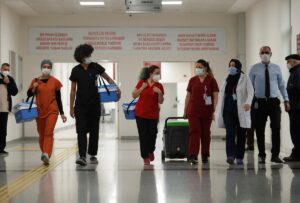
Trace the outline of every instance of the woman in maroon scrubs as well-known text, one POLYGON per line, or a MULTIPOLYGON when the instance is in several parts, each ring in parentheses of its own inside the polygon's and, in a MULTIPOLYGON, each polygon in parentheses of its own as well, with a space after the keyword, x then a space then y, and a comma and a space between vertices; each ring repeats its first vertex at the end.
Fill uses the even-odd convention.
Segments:
POLYGON ((198 157, 201 141, 201 148, 202 162, 204 163, 208 162, 208 158, 210 155, 210 150, 211 132, 210 130, 212 122, 214 118, 214 113, 218 100, 218 94, 219 90, 218 85, 213 75, 210 67, 208 62, 202 59, 199 59, 196 64, 195 76, 190 79, 187 89, 187 93, 185 101, 185 106, 184 117, 189 119, 189 143, 188 158, 189 162, 194 163, 198 163, 198 157))

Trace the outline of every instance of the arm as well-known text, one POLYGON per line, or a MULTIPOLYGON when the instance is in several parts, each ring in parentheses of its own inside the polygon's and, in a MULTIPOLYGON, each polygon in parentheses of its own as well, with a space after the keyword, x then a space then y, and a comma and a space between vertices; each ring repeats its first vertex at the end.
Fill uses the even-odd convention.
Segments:
POLYGON ((9 94, 13 96, 16 96, 18 92, 18 89, 14 79, 11 77, 9 77, 9 83, 7 85, 7 89, 9 94))
POLYGON ((76 82, 72 81, 71 85, 70 98, 70 114, 73 119, 75 117, 74 110, 74 104, 76 92, 77 84, 76 82))
POLYGON ((61 115, 64 115, 63 107, 61 97, 61 91, 59 90, 57 91, 56 92, 56 99, 59 111, 61 115))
POLYGON ((158 102, 159 104, 163 104, 164 100, 164 97, 162 93, 159 93, 158 96, 158 102))
POLYGON ((117 85, 112 78, 108 75, 107 74, 106 72, 103 72, 101 76, 110 84, 116 85, 117 89, 117 93, 120 100, 121 97, 121 91, 117 85))
POLYGON ((139 97, 140 95, 143 91, 148 85, 146 82, 144 82, 141 87, 137 89, 136 87, 132 93, 132 96, 134 99, 139 97))
POLYGON ((254 94, 254 89, 250 79, 247 75, 246 77, 246 83, 247 93, 247 97, 246 104, 249 104, 251 106, 253 100, 254 94))
POLYGON ((218 92, 213 92, 213 110, 215 111, 217 106, 218 100, 218 92))
POLYGON ((187 114, 188 106, 190 98, 190 92, 187 92, 186 98, 185 98, 184 113, 184 118, 187 118, 187 114))
POLYGON ((282 96, 285 102, 288 102, 289 100, 286 88, 285 81, 283 79, 281 70, 279 68, 278 81, 277 79, 278 83, 278 86, 282 96))

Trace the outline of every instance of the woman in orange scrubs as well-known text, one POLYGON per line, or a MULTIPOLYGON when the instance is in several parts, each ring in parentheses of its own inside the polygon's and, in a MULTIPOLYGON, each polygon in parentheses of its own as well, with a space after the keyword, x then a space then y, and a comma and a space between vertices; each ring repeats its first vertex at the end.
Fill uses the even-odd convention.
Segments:
POLYGON ((196 76, 190 79, 187 89, 187 93, 185 103, 184 117, 189 119, 189 143, 188 158, 189 162, 194 163, 198 163, 198 157, 201 141, 201 148, 202 162, 204 163, 208 162, 208 159, 210 155, 210 150, 211 132, 210 130, 212 122, 214 118, 214 113, 218 100, 218 94, 219 90, 218 85, 213 75, 210 67, 208 62, 202 59, 199 59, 196 64, 196 76))
POLYGON ((41 160, 48 166, 50 157, 51 157, 54 139, 54 130, 57 120, 59 113, 61 114, 61 118, 65 123, 67 120, 66 116, 64 115, 61 98, 61 94, 60 90, 63 85, 55 77, 51 76, 52 66, 52 62, 49 60, 43 60, 41 63, 41 67, 42 75, 32 80, 31 84, 27 93, 29 97, 36 95, 36 102, 38 113, 37 123, 37 127, 39 135, 39 143, 42 153, 41 160))

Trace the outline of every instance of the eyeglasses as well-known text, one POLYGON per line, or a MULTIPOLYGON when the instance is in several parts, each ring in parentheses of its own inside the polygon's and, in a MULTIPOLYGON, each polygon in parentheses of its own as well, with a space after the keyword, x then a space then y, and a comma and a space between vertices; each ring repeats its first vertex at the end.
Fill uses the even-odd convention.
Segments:
POLYGON ((48 69, 52 67, 50 66, 42 66, 42 68, 47 68, 48 69))
POLYGON ((266 54, 270 54, 270 52, 262 52, 260 53, 261 55, 266 54))

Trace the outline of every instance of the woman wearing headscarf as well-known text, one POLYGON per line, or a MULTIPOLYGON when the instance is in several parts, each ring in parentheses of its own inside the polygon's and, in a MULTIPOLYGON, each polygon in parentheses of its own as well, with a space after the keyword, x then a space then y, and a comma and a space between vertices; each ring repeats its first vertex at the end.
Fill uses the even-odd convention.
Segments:
POLYGON ((226 129, 226 145, 227 163, 234 164, 235 160, 238 165, 242 165, 245 151, 246 131, 247 128, 251 128, 251 117, 250 113, 251 105, 254 94, 254 90, 250 79, 247 75, 243 73, 242 69, 242 65, 240 61, 236 59, 231 59, 229 63, 228 74, 227 78, 222 87, 220 95, 220 99, 217 108, 217 123, 218 127, 226 129))

